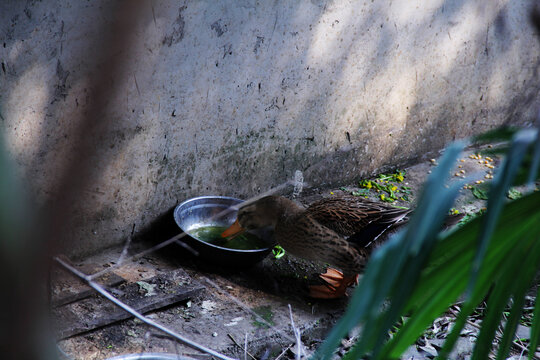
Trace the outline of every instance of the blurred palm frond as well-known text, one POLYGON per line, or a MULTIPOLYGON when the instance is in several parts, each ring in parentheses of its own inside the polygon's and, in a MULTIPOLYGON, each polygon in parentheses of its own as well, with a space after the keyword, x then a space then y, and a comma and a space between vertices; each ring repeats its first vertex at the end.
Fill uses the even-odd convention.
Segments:
MULTIPOLYGON (((315 354, 314 359, 330 359, 342 338, 355 327, 361 325, 363 330, 357 344, 345 355, 344 359, 357 359, 368 356, 372 359, 397 359, 426 329, 438 317, 462 296, 464 300, 461 310, 438 357, 445 358, 450 354, 469 316, 481 301, 487 298, 487 310, 474 350, 473 359, 486 359, 493 350, 497 351, 497 359, 505 359, 509 351, 522 311, 525 297, 532 285, 540 266, 540 192, 534 191, 510 203, 504 199, 510 186, 538 179, 538 165, 540 157, 540 142, 538 130, 505 130, 493 132, 477 139, 501 141, 501 147, 505 149, 506 157, 490 187, 487 213, 450 232, 439 234, 439 229, 463 182, 447 183, 448 175, 465 144, 455 143, 447 148, 438 166, 428 178, 414 216, 406 230, 396 235, 374 253, 344 315, 315 354), (492 349, 496 332, 501 325, 505 308, 513 299, 512 306, 497 349, 492 349), (404 316, 408 316, 397 332, 392 333, 394 326, 404 316)), ((536 349, 540 341, 540 304, 536 302, 529 349, 536 349)), ((529 360, 535 354, 529 350, 529 360)))

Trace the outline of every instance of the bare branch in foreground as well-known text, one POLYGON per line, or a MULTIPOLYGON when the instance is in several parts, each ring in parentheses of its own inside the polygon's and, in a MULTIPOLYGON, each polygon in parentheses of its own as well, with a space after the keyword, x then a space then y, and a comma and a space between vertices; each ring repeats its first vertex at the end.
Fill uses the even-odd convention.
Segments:
POLYGON ((175 332, 152 320, 141 314, 126 304, 122 302, 113 296, 101 286, 93 281, 90 277, 79 271, 57 257, 53 259, 66 269, 81 279, 103 296, 121 308, 147 324, 175 338, 181 342, 191 347, 223 360, 234 360, 234 359, 192 341, 175 332))

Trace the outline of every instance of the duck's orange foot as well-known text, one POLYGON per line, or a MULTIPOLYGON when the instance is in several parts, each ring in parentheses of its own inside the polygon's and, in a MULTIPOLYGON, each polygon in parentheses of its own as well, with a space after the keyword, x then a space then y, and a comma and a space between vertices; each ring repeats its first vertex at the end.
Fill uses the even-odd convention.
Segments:
POLYGON ((314 285, 309 287, 309 296, 313 298, 324 299, 333 299, 340 298, 345 296, 345 289, 338 291, 338 289, 331 286, 327 284, 323 285, 314 285))
POLYGON ((325 285, 310 286, 310 297, 317 298, 329 299, 338 298, 342 297, 346 295, 346 289, 350 286, 354 284, 358 284, 358 275, 349 276, 345 277, 341 271, 332 268, 328 268, 326 273, 319 275, 326 283, 325 285))

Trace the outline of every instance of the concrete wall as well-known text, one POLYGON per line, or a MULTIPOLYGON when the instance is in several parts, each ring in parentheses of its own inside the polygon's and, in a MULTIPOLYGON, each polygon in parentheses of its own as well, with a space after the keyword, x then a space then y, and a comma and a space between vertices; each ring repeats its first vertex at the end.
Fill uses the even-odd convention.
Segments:
MULTIPOLYGON (((71 230, 75 253, 81 254, 123 241, 135 226, 135 232, 183 199, 208 193, 245 197, 269 189, 292 177, 296 169, 304 171, 305 180, 312 184, 345 183, 384 167, 408 162, 440 149, 453 140, 506 123, 530 124, 539 105, 538 86, 539 45, 528 19, 529 1, 325 1, 209 1, 166 1, 139 3, 143 7, 125 65, 125 74, 110 80, 120 88, 104 111, 108 126, 104 135, 96 139, 92 183, 81 195, 74 211, 76 220, 71 230)), ((88 81, 102 73, 104 65, 94 56, 107 35, 98 31, 113 20, 107 1, 17 1, 1 1, 0 46, 0 110, 3 135, 23 177, 28 180, 39 204, 61 190, 54 186, 63 163, 74 156, 72 134, 89 101, 88 81)))

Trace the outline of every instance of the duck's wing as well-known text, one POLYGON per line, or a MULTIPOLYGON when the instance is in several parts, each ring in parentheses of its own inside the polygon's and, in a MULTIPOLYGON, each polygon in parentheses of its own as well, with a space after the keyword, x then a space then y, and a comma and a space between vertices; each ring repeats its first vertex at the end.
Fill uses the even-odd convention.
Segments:
POLYGON ((363 234, 360 238, 372 240, 381 234, 399 225, 404 224, 408 221, 408 216, 411 210, 398 208, 368 200, 360 197, 346 196, 342 197, 332 197, 323 199, 310 205, 306 210, 309 215, 318 222, 345 237, 357 238, 356 234, 363 234))

